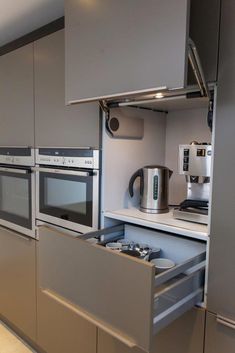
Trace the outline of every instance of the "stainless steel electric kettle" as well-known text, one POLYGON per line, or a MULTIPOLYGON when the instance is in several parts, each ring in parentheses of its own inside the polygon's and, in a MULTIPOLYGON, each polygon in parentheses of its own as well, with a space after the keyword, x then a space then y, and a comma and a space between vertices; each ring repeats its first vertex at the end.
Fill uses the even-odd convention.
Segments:
POLYGON ((134 194, 133 186, 135 181, 137 177, 140 177, 140 211, 147 213, 165 213, 169 211, 168 204, 168 198, 169 180, 173 172, 167 167, 154 165, 149 165, 151 166, 146 166, 136 171, 131 178, 129 184, 129 193, 132 198, 134 194))

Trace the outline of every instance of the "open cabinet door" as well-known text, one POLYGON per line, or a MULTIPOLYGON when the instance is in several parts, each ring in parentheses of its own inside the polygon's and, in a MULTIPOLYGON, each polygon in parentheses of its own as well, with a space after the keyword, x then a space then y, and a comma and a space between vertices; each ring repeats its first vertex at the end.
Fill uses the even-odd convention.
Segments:
POLYGON ((190 0, 150 0, 146 1, 140 0, 117 1, 113 0, 80 1, 74 0, 65 0, 65 6, 66 60, 66 100, 68 104, 100 99, 107 97, 118 97, 132 93, 156 91, 158 87, 176 88, 185 86, 187 58, 188 21, 190 0))

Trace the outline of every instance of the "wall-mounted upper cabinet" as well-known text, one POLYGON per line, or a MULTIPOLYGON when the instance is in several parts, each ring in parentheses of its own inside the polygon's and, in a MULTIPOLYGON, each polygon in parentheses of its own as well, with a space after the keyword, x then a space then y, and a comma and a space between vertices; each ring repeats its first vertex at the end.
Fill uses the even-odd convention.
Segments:
POLYGON ((123 97, 139 93, 156 92, 160 87, 175 88, 181 88, 187 86, 188 66, 188 42, 189 34, 195 37, 196 44, 202 41, 201 50, 202 55, 207 55, 210 50, 209 62, 206 62, 206 69, 213 71, 209 76, 205 73, 206 78, 215 80, 217 70, 217 56, 219 13, 219 0, 213 1, 213 12, 207 12, 211 7, 212 0, 206 0, 204 6, 204 13, 198 10, 197 0, 150 0, 146 1, 138 0, 117 1, 113 0, 98 0, 94 1, 74 0, 65 0, 66 54, 66 103, 70 104, 101 99, 123 97), (203 24, 203 30, 195 35, 198 23, 203 24), (212 29, 207 31, 207 25, 212 29))
POLYGON ((29 44, 25 46, 0 57, 0 145, 13 146, 34 146, 34 88, 33 83, 34 79, 33 64, 33 44, 29 44))
POLYGON ((183 87, 185 83, 186 56, 186 44, 188 33, 188 0, 150 0, 146 1, 140 0, 129 0, 125 1, 107 0, 85 1, 65 0, 66 38, 66 102, 93 100, 111 96, 118 96, 132 92, 152 90, 162 86, 172 87, 183 87))
POLYGON ((90 103, 79 106, 65 106, 65 97, 64 60, 64 29, 40 39, 34 43, 35 77, 35 143, 36 147, 50 146, 51 147, 75 147, 90 146, 99 148, 99 107, 97 103, 90 103))

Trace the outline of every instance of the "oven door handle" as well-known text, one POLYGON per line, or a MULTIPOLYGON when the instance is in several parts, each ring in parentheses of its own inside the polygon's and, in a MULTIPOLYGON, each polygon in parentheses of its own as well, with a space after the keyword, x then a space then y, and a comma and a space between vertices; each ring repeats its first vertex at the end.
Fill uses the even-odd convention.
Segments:
POLYGON ((94 172, 92 171, 86 171, 68 170, 54 169, 50 168, 34 167, 33 170, 37 172, 41 172, 57 174, 66 175, 84 176, 89 176, 94 175, 94 172))
POLYGON ((30 174, 32 172, 31 169, 19 169, 4 167, 0 167, 0 172, 6 172, 18 174, 30 174))

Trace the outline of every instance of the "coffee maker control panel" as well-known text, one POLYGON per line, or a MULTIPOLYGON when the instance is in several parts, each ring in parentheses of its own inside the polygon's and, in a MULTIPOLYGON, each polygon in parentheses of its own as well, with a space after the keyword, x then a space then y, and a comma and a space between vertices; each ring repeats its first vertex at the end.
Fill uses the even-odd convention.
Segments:
POLYGON ((199 144, 194 144, 190 145, 179 145, 179 173, 183 175, 193 176, 210 177, 211 175, 211 163, 212 149, 211 145, 199 144))

